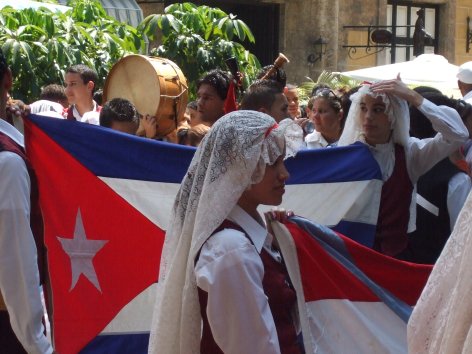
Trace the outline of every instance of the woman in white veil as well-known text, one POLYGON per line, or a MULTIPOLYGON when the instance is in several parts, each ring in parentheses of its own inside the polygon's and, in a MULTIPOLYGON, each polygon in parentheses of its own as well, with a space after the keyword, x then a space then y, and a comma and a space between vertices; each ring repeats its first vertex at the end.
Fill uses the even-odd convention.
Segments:
POLYGON ((271 249, 271 238, 255 208, 259 202, 275 205, 281 203, 285 181, 289 177, 283 163, 283 158, 293 156, 303 143, 303 134, 301 128, 288 118, 277 124, 274 119, 264 113, 249 111, 237 111, 226 115, 218 120, 202 141, 183 180, 174 205, 172 222, 167 231, 161 261, 156 303, 149 347, 149 353, 198 353, 202 344, 202 320, 199 295, 206 292, 208 304, 202 313, 206 313, 213 339, 224 353, 249 352, 280 353, 279 343, 267 297, 262 291, 262 277, 264 272, 261 259, 263 251, 269 252, 274 259, 281 258, 277 251, 271 249), (230 220, 229 230, 222 230, 219 226, 230 220), (241 229, 232 228, 232 223, 241 229))
POLYGON ((352 103, 349 111, 344 130, 337 146, 348 145, 357 142, 366 144, 379 164, 384 184, 382 190, 374 247, 379 252, 401 259, 408 258, 408 254, 404 254, 408 244, 407 233, 414 231, 416 216, 416 194, 414 190, 417 180, 438 162, 452 153, 466 140, 469 134, 456 110, 445 106, 437 106, 406 86, 399 78, 392 80, 388 80, 362 86, 359 91, 351 96, 352 103), (433 127, 438 133, 432 138, 420 140, 409 136, 409 114, 408 103, 418 108, 431 122, 433 127))
POLYGON ((453 231, 436 263, 425 287, 415 307, 408 323, 408 345, 409 353, 419 353, 423 354, 434 353, 472 353, 472 305, 470 301, 470 294, 472 290, 472 196, 470 192, 457 221, 453 231))

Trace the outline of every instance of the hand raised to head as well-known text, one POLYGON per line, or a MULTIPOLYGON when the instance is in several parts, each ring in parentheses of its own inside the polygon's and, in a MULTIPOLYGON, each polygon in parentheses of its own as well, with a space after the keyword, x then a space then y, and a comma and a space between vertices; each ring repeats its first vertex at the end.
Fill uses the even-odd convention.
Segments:
POLYGON ((372 84, 370 88, 372 92, 376 93, 380 93, 391 94, 396 96, 405 100, 416 107, 419 107, 423 101, 423 97, 418 93, 411 89, 401 80, 400 74, 399 72, 396 79, 380 81, 372 84))

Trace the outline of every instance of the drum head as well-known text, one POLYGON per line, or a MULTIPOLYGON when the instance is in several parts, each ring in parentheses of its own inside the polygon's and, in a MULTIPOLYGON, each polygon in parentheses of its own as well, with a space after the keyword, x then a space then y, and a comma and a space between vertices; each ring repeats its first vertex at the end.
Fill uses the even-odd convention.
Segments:
POLYGON ((187 84, 186 79, 178 66, 170 60, 163 58, 138 55, 130 55, 123 58, 113 66, 106 80, 104 88, 104 102, 116 98, 122 98, 127 99, 133 103, 140 114, 145 115, 155 116, 157 120, 157 132, 159 137, 165 136, 177 128, 178 123, 183 120, 188 98, 187 84))
POLYGON ((143 115, 149 114, 153 117, 156 113, 160 98, 160 85, 159 80, 156 75, 156 71, 154 67, 146 57, 139 55, 128 55, 114 65, 107 78, 104 89, 104 100, 107 101, 116 98, 123 98, 128 100, 134 104, 138 112, 143 115))

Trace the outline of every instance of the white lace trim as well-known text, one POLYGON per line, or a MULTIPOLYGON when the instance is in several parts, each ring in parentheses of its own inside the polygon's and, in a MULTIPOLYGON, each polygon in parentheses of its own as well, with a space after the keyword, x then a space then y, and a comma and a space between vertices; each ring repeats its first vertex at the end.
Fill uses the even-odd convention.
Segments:
POLYGON ((472 301, 470 295, 472 288, 472 193, 468 197, 459 216, 453 231, 440 256, 434 267, 432 272, 408 323, 408 344, 410 353, 472 353, 472 301))

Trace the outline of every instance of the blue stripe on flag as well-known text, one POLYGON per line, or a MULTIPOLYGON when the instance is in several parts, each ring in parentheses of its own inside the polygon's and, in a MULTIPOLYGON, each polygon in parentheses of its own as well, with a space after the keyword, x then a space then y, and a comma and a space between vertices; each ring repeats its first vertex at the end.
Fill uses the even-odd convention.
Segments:
POLYGON ((42 129, 45 133, 59 144, 87 168, 97 176, 148 181, 156 181, 172 183, 180 183, 187 170, 194 153, 195 148, 137 137, 102 127, 78 122, 32 115, 29 118, 42 129))
POLYGON ((147 354, 148 352, 149 333, 127 333, 125 334, 107 334, 98 336, 88 343, 86 347, 80 351, 80 354, 101 354, 105 353, 122 354, 147 354))
POLYGON ((289 184, 304 184, 313 183, 342 182, 359 181, 377 179, 381 179, 381 175, 379 167, 366 145, 361 143, 356 143, 350 146, 320 149, 302 150, 297 154, 296 158, 291 158, 286 161, 287 168, 291 174, 289 184))
POLYGON ((330 228, 333 230, 342 234, 367 247, 372 248, 376 229, 376 225, 369 224, 365 223, 342 220, 335 226, 330 228))
MULTIPOLYGON (((33 115, 29 118, 86 167, 98 176, 105 177, 174 183, 180 183, 187 170, 196 148, 136 137, 101 127, 78 122, 33 115)), ((301 184, 356 181, 376 179, 381 179, 379 167, 364 144, 355 144, 347 147, 300 151, 296 158, 287 159, 286 164, 291 176, 287 184, 301 184)))

